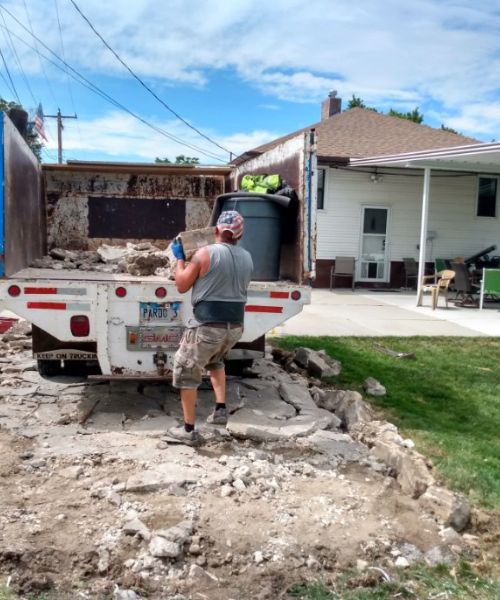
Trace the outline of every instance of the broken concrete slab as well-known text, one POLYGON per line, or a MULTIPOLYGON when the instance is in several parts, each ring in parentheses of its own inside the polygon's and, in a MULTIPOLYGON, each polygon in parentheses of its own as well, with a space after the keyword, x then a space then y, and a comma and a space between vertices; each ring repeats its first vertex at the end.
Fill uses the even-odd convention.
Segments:
POLYGON ((431 485, 419 499, 419 503, 424 507, 432 512, 440 523, 446 527, 452 527, 455 531, 460 532, 468 525, 470 518, 470 504, 464 497, 460 495, 445 489, 437 485, 431 485))
POLYGON ((331 431, 317 430, 309 436, 297 439, 297 443, 304 447, 312 449, 327 455, 337 457, 351 461, 358 461, 363 457, 368 456, 368 448, 364 445, 358 442, 354 442, 352 438, 347 434, 331 431))

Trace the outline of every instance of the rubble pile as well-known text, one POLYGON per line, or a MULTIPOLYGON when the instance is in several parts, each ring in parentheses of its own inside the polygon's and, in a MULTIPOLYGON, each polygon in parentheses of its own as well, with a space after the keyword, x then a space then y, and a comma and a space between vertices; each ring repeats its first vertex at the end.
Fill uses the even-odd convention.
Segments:
MULTIPOLYGON (((462 531, 470 520, 467 500, 436 485, 431 464, 414 451, 412 441, 403 439, 393 425, 377 420, 359 392, 333 388, 331 371, 340 372, 341 363, 304 347, 291 354, 268 348, 268 357, 255 362, 252 379, 228 377, 227 400, 230 416, 227 428, 204 424, 213 407, 213 392, 204 385, 199 389, 198 430, 204 446, 195 448, 173 443, 164 433, 182 417, 178 392, 166 384, 135 385, 130 382, 51 382, 41 379, 26 349, 8 356, 11 364, 1 363, 0 410, 0 497, 0 574, 11 579, 11 587, 28 596, 56 587, 60 597, 184 600, 199 596, 226 600, 239 597, 274 599, 294 580, 323 578, 347 567, 365 571, 375 562, 405 568, 416 561, 445 562, 479 555, 478 539, 462 531), (271 359, 271 350, 275 359, 288 365, 288 372, 271 359), (90 415, 82 425, 81 415, 90 415)), ((2 343, 24 342, 16 325, 2 337, 2 343)))
POLYGON ((126 247, 102 245, 97 251, 74 251, 56 248, 51 250, 48 256, 33 261, 30 267, 59 270, 72 270, 77 269, 81 271, 108 273, 126 273, 136 276, 147 276, 156 275, 171 278, 170 269, 170 261, 165 250, 161 250, 150 243, 146 242, 137 244, 127 243, 126 247))
MULTIPOLYGON (((143 242, 135 244, 129 242, 124 246, 112 246, 104 244, 95 251, 76 251, 57 248, 52 249, 49 254, 40 259, 35 259, 30 266, 34 268, 61 270, 76 270, 114 274, 125 273, 135 276, 158 276, 173 280, 175 271, 176 260, 169 246, 166 250, 162 250, 149 242, 143 242)), ((209 228, 182 232, 178 235, 182 239, 186 260, 190 261, 195 252, 200 248, 215 241, 214 228, 209 228)))

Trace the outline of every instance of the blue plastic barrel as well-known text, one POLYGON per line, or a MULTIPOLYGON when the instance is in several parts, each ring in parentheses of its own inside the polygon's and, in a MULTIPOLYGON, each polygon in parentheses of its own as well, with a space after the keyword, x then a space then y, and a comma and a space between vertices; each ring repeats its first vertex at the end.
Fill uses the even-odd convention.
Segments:
POLYGON ((280 206, 274 201, 263 198, 239 198, 235 197, 224 200, 223 210, 237 210, 244 219, 244 231, 243 236, 239 244, 251 254, 254 267, 252 281, 274 281, 279 279, 279 273, 281 246, 281 236, 282 228, 280 206))

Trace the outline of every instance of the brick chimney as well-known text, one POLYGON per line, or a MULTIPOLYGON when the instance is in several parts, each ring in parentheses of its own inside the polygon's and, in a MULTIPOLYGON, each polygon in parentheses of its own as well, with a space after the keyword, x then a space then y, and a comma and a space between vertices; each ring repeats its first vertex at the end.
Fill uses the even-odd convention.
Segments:
POLYGON ((341 98, 337 98, 337 91, 334 90, 330 91, 327 99, 322 102, 321 120, 325 120, 336 114, 341 113, 341 106, 342 102, 341 98))

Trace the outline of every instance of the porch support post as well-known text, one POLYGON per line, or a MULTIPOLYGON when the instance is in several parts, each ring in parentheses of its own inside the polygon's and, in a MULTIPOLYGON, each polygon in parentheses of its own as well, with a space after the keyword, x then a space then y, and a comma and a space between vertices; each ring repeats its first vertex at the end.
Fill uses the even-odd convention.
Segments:
POLYGON ((430 179, 431 172, 430 167, 424 167, 424 183, 423 187, 422 210, 420 242, 418 277, 417 298, 417 306, 421 306, 421 295, 422 279, 425 273, 425 264, 426 250, 427 232, 429 201, 430 179))

